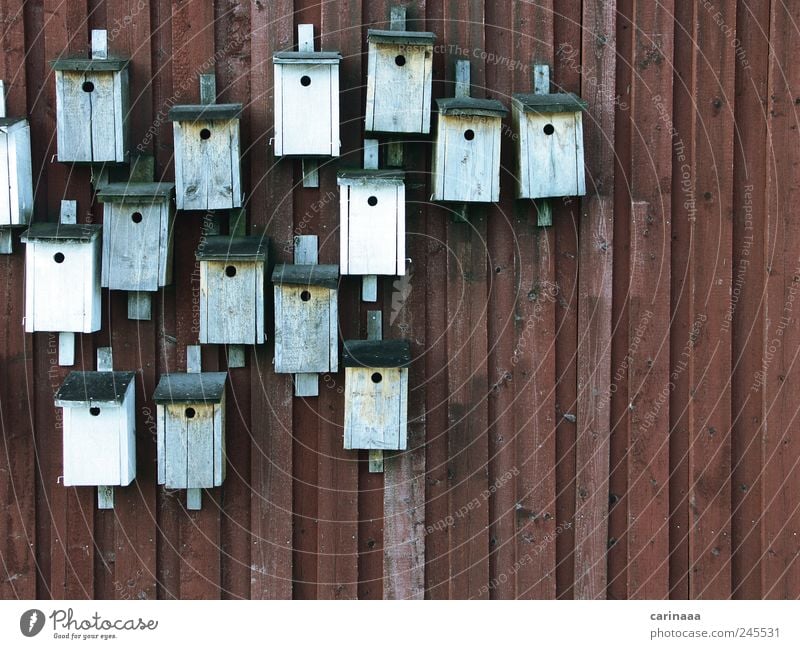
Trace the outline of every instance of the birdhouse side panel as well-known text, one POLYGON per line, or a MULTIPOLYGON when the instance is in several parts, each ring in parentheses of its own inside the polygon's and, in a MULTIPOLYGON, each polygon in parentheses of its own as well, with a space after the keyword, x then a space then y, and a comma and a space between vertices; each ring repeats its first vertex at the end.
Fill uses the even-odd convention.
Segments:
POLYGON ((85 84, 92 84, 93 90, 86 92, 89 97, 91 112, 91 124, 92 160, 96 162, 117 161, 117 117, 120 98, 115 92, 114 74, 106 72, 107 73, 87 73, 85 84))
POLYGON ((167 286, 173 283, 173 247, 175 208, 171 200, 167 203, 161 205, 161 216, 159 221, 161 228, 159 240, 159 286, 167 286))
POLYGON ((330 65, 292 65, 281 65, 281 106, 275 109, 281 113, 281 130, 282 152, 277 155, 327 156, 338 155, 339 150, 338 133, 338 66, 330 65))
POLYGON ((161 260, 165 253, 162 249, 163 243, 162 205, 158 204, 106 203, 104 207, 104 253, 102 263, 102 286, 114 290, 137 291, 156 291, 163 282, 161 260))
POLYGON ((198 406, 194 407, 195 415, 186 419, 187 443, 187 488, 211 488, 215 487, 214 470, 214 406, 198 406))
POLYGON ((116 405, 89 409, 85 407, 63 408, 63 473, 65 486, 118 486, 122 484, 120 466, 121 451, 119 429, 125 418, 122 409, 116 405))
MULTIPOLYGON (((530 113, 525 115, 528 145, 526 149, 520 151, 520 155, 527 156, 529 160, 528 169, 529 198, 543 198, 581 195, 582 191, 579 179, 576 118, 580 120, 580 113, 566 112, 542 116, 530 113)), ((583 173, 581 160, 581 174, 583 173)))
POLYGON ((115 97, 118 98, 115 102, 114 121, 115 125, 115 153, 117 162, 126 162, 128 159, 128 117, 130 113, 129 96, 129 76, 128 67, 113 75, 114 91, 115 97))
POLYGON ((233 261, 202 261, 201 266, 201 321, 200 342, 208 344, 259 344, 263 342, 263 264, 255 262, 233 261))
POLYGON ((347 273, 365 275, 394 275, 405 266, 398 264, 400 240, 404 249, 404 188, 395 184, 379 183, 366 183, 342 187, 348 192, 347 203, 347 273), (399 237, 401 221, 403 237, 399 237))
POLYGON ((15 176, 11 174, 11 150, 14 146, 13 137, 4 130, 0 130, 0 173, 0 225, 6 226, 11 225, 13 217, 17 209, 13 203, 11 197, 12 187, 15 182, 15 176))
POLYGON ((92 116, 90 94, 84 90, 84 84, 87 80, 84 72, 72 71, 56 71, 57 137, 57 153, 59 162, 92 162, 92 116))
POLYGON ((214 486, 219 486, 225 481, 227 459, 226 448, 225 425, 225 396, 223 395, 221 402, 213 406, 213 436, 214 456, 213 460, 214 466, 214 486))
POLYGON ((430 97, 432 46, 379 44, 371 43, 369 53, 370 68, 368 79, 368 94, 366 126, 368 130, 379 132, 419 133, 430 133, 430 97))
POLYGON ((331 295, 337 292, 318 286, 301 286, 284 284, 274 286, 275 306, 275 371, 279 373, 322 373, 335 371, 336 359, 331 357, 331 321, 336 322, 335 299, 331 300, 331 295))
POLYGON ((119 418, 120 459, 120 485, 124 486, 129 484, 136 478, 136 423, 135 400, 135 383, 133 380, 128 386, 120 409, 123 415, 119 418))
POLYGON ((402 374, 408 370, 401 368, 349 368, 345 369, 345 402, 344 445, 345 449, 354 449, 397 450, 405 447, 405 431, 401 431, 401 409, 406 400, 401 397, 402 374))
POLYGON ((20 122, 7 129, 0 130, 0 178, 0 226, 28 224, 33 211, 33 191, 30 134, 30 128, 27 122, 20 122))

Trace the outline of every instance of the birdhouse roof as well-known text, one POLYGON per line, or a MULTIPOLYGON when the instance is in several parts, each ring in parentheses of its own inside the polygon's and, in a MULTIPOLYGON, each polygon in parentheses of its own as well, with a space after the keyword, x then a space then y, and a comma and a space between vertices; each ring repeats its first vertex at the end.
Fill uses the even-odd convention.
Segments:
POLYGON ((26 118, 22 117, 4 117, 0 119, 0 128, 7 128, 26 121, 26 118))
POLYGON ((407 367, 411 361, 410 341, 406 340, 352 340, 344 342, 343 363, 345 367, 383 368, 391 367, 407 367))
POLYGON ((339 276, 339 265, 322 265, 316 264, 306 265, 276 264, 272 276, 272 283, 279 285, 320 286, 325 288, 334 289, 338 288, 339 276))
POLYGON ((208 237, 202 241, 195 254, 197 260, 266 261, 269 238, 258 236, 231 237, 222 235, 208 237))
POLYGON ((273 53, 273 62, 280 64, 334 64, 338 65, 342 57, 339 51, 329 51, 325 52, 321 51, 310 52, 302 51, 282 51, 273 53))
POLYGON ((26 242, 34 240, 44 240, 79 241, 83 243, 89 243, 99 236, 102 228, 100 224, 66 224, 49 222, 33 224, 21 235, 21 241, 26 242))
POLYGON ((514 94, 511 103, 524 112, 543 114, 563 112, 576 112, 585 110, 588 106, 587 102, 573 93, 555 93, 551 94, 514 94))
POLYGON ((458 97, 454 98, 436 99, 440 115, 467 116, 482 116, 501 117, 506 115, 508 111, 500 101, 492 99, 483 99, 468 97, 458 97))
POLYGON ((129 60, 120 58, 112 57, 103 59, 99 58, 90 59, 82 58, 63 57, 49 62, 51 66, 55 71, 81 71, 104 72, 117 72, 127 67, 129 60))
POLYGON ((242 103, 230 103, 228 104, 190 104, 173 106, 168 113, 168 119, 171 121, 187 121, 191 122, 198 121, 221 121, 226 120, 237 119, 241 116, 242 107, 242 103))
POLYGON ((227 372, 200 372, 198 373, 172 373, 162 375, 158 385, 153 394, 153 400, 159 404, 182 403, 194 403, 213 404, 220 403, 224 395, 227 372))
POLYGON ((337 174, 337 183, 340 185, 361 184, 374 181, 385 182, 390 182, 394 184, 400 184, 404 182, 405 175, 405 171, 396 169, 342 169, 337 174))
POLYGON ((145 183, 121 182, 119 183, 112 183, 102 186, 97 193, 99 202, 120 202, 124 200, 128 200, 132 202, 142 202, 146 199, 161 199, 161 201, 166 201, 170 199, 174 193, 175 184, 171 183, 145 183))
POLYGON ((435 33, 431 32, 383 30, 370 29, 368 32, 368 40, 370 43, 387 44, 433 44, 436 38, 435 33))
POLYGON ((71 371, 55 395, 55 405, 61 407, 69 407, 86 406, 94 404, 120 404, 123 400, 128 387, 135 377, 135 372, 99 371, 71 371))

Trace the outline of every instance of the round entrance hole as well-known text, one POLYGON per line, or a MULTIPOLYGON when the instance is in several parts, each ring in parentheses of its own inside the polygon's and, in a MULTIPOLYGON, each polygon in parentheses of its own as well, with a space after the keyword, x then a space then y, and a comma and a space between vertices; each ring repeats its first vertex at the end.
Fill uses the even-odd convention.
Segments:
POLYGON ((132 221, 137 224, 142 222, 143 218, 142 214, 139 212, 133 212, 131 216, 132 221))
POLYGON ((204 140, 206 140, 210 138, 211 137, 211 133, 209 129, 205 128, 202 128, 200 132, 200 138, 204 140))
POLYGON ((185 408, 185 416, 190 419, 195 417, 196 412, 194 408, 190 407, 185 408))
POLYGON ((471 129, 467 129, 464 133, 464 137, 467 141, 471 141, 475 139, 475 134, 473 130, 471 129))
POLYGON ((230 266, 226 266, 225 271, 226 276, 230 278, 234 277, 236 275, 237 271, 235 266, 229 265, 230 266))
POLYGON ((553 134, 555 130, 553 125, 548 123, 543 128, 543 130, 544 134, 548 135, 552 135, 553 134))
POLYGON ((396 56, 395 61, 396 65, 400 67, 404 66, 406 63, 406 59, 403 55, 400 55, 396 56))
POLYGON ((301 77, 300 82, 302 86, 307 87, 311 85, 311 78, 307 75, 305 75, 301 77))
POLYGON ((84 92, 91 93, 94 89, 94 84, 90 81, 85 81, 82 85, 82 89, 84 92))
POLYGON ((311 295, 309 291, 307 290, 303 290, 300 296, 302 301, 306 302, 310 300, 311 299, 311 295))
POLYGON ((55 262, 60 264, 64 262, 65 258, 64 254, 60 252, 58 252, 54 254, 53 258, 55 262))
POLYGON ((369 205, 373 207, 377 205, 378 201, 377 197, 373 196, 370 196, 367 201, 369 205))
POLYGON ((372 374, 371 379, 376 384, 381 382, 383 377, 382 377, 381 373, 377 372, 376 372, 372 374))
POLYGON ((91 416, 95 416, 93 417, 99 416, 101 411, 99 407, 91 407, 89 411, 91 416))

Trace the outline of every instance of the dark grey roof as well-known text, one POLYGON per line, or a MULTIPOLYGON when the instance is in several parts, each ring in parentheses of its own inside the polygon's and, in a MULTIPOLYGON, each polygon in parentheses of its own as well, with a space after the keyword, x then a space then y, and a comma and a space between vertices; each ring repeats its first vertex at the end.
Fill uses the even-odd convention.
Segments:
POLYGON ((431 32, 383 30, 368 29, 368 41, 371 43, 394 44, 433 44, 436 38, 435 33, 431 32))
POLYGON ((158 385, 153 394, 153 400, 159 404, 182 403, 198 403, 211 404, 220 403, 224 394, 227 372, 201 372, 199 373, 172 373, 162 375, 158 385))
POLYGON ((311 52, 293 51, 281 51, 273 53, 273 62, 283 64, 338 64, 342 57, 339 51, 315 51, 311 52))
POLYGON ((515 94, 512 99, 512 103, 525 112, 538 113, 575 112, 586 110, 588 106, 588 103, 573 93, 554 93, 552 94, 515 94))
POLYGON ((32 224, 21 236, 21 241, 25 242, 33 240, 77 240, 88 243, 100 235, 102 226, 98 224, 65 224, 48 222, 32 224))
POLYGON ((104 59, 97 58, 93 59, 65 57, 50 61, 50 64, 53 69, 59 71, 89 71, 100 72, 104 71, 113 72, 119 71, 125 68, 128 64, 130 60, 126 59, 112 57, 104 59))
POLYGON ((121 404, 128 387, 135 377, 135 372, 93 371, 71 371, 55 395, 55 406, 70 407, 79 404, 103 403, 110 404, 121 404))
POLYGON ((220 235, 208 237, 202 241, 195 254, 197 260, 237 260, 266 261, 269 237, 254 236, 234 237, 220 235))
POLYGON ((97 193, 98 200, 101 202, 118 202, 123 199, 127 199, 134 201, 141 202, 141 199, 162 199, 159 202, 167 200, 174 194, 174 184, 165 182, 159 183, 146 183, 121 182, 117 183, 112 183, 102 186, 97 193))
POLYGON ((354 180, 358 181, 369 180, 394 181, 402 183, 405 177, 405 171, 394 169, 382 169, 378 170, 370 169, 340 169, 337 174, 338 184, 347 184, 347 180, 354 180))
POLYGON ((383 368, 388 367, 407 367, 411 361, 410 341, 406 340, 382 340, 376 341, 353 340, 344 342, 343 363, 345 367, 383 368))
POLYGON ((168 119, 172 121, 218 121, 239 118, 242 110, 242 103, 231 103, 229 104, 204 104, 178 105, 171 108, 168 114, 168 119))
POLYGON ((14 125, 20 122, 26 121, 26 118, 22 117, 5 117, 0 119, 0 128, 6 128, 14 125))
POLYGON ((504 116, 509 112, 500 101, 492 99, 483 99, 468 97, 459 97, 453 98, 436 99, 440 115, 465 115, 470 116, 474 115, 493 116, 504 116))
POLYGON ((302 265, 276 264, 272 276, 272 282, 279 285, 284 284, 311 286, 319 286, 331 289, 337 289, 339 280, 339 265, 302 265))

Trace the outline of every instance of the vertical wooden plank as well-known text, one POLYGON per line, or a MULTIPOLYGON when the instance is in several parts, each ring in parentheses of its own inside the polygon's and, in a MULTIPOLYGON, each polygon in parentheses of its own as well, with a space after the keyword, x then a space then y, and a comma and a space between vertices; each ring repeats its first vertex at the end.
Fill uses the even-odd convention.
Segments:
POLYGON ((613 98, 601 89, 614 87, 615 61, 615 22, 616 2, 590 0, 583 3, 583 72, 582 95, 590 105, 585 136, 586 164, 597 171, 594 188, 583 202, 583 212, 580 225, 578 330, 579 334, 577 359, 578 393, 576 454, 575 577, 575 597, 583 599, 605 599, 607 532, 610 423, 609 415, 611 328, 611 296, 613 233, 613 151, 614 113, 613 98))
POLYGON ((689 510, 690 514, 689 561, 689 597, 694 598, 728 598, 731 593, 731 485, 731 416, 730 387, 731 363, 730 330, 725 320, 731 297, 733 157, 733 112, 735 51, 719 21, 735 30, 736 21, 735 2, 717 4, 716 13, 699 6, 696 10, 695 48, 704 55, 697 56, 693 78, 693 96, 696 108, 693 112, 692 150, 693 198, 689 203, 687 215, 692 226, 692 245, 690 263, 690 312, 692 316, 692 360, 688 371, 691 391, 688 408, 689 436, 689 510))

